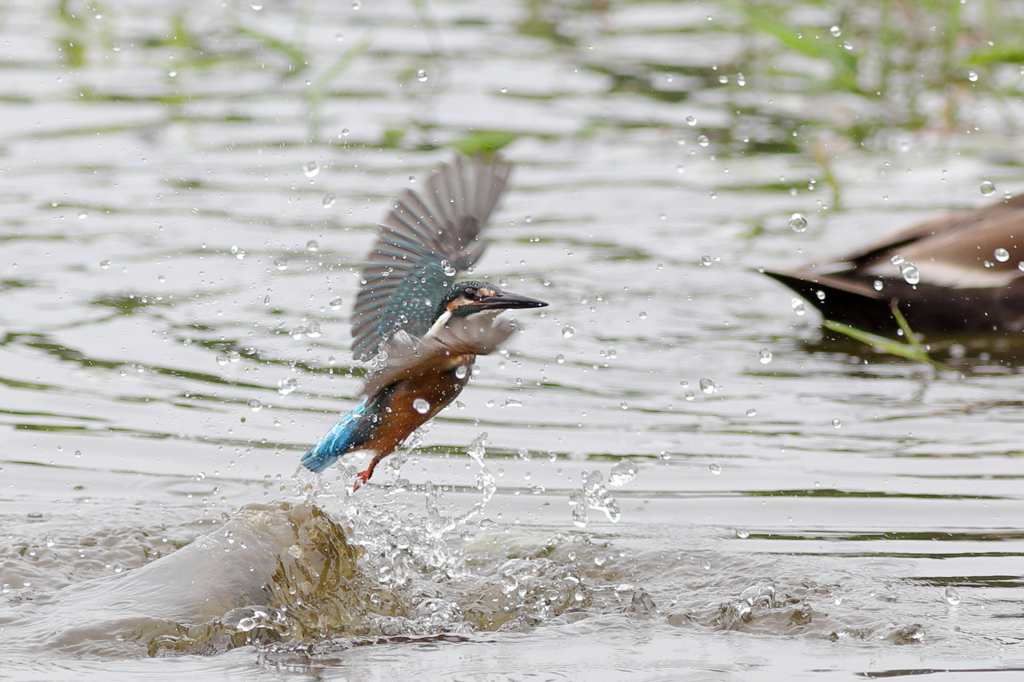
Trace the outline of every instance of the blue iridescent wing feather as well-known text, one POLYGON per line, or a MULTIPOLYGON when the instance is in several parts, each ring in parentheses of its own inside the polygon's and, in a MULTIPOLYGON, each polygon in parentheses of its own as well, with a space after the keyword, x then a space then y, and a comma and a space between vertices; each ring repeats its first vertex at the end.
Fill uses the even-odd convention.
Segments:
POLYGON ((476 241, 507 182, 509 166, 499 162, 457 156, 452 164, 442 164, 427 180, 423 194, 407 191, 388 214, 363 272, 363 283, 355 303, 352 319, 353 355, 358 360, 369 360, 380 350, 381 344, 400 330, 420 338, 433 324, 439 305, 455 281, 457 272, 466 270, 481 257, 484 244, 476 241))

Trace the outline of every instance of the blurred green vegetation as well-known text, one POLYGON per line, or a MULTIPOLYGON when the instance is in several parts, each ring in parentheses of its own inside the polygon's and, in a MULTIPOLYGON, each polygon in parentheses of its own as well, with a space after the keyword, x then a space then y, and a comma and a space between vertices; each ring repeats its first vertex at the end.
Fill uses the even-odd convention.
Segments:
POLYGON ((930 88, 942 89, 951 86, 993 89, 979 68, 973 70, 977 78, 971 79, 972 67, 1024 63, 1024 21, 1008 14, 1008 10, 1022 11, 1020 6, 995 0, 972 0, 970 6, 957 0, 883 0, 872 3, 812 1, 802 3, 756 2, 738 2, 751 30, 774 37, 785 50, 831 66, 831 77, 818 84, 832 89, 885 97, 894 90, 907 94, 930 88), (813 22, 801 18, 812 14, 807 10, 817 10, 813 15, 829 20, 813 22))
MULTIPOLYGON (((604 94, 646 98, 668 107, 708 106, 710 92, 724 116, 701 121, 690 132, 706 136, 719 156, 802 154, 833 193, 831 208, 839 205, 841 187, 830 170, 830 156, 844 147, 820 142, 838 138, 852 146, 868 146, 894 131, 947 133, 972 126, 971 116, 990 99, 1020 98, 1024 89, 1024 4, 992 0, 879 0, 869 3, 846 0, 725 0, 700 6, 710 20, 677 20, 662 27, 636 24, 624 19, 640 4, 673 10, 671 2, 587 0, 521 0, 508 28, 531 40, 549 44, 551 58, 599 76, 608 84, 604 94), (677 39, 679 49, 654 52, 601 50, 601 45, 647 37, 677 39), (717 64, 699 54, 682 56, 717 36, 740 48, 725 50, 717 64), (768 107, 762 103, 793 95, 805 98, 802 107, 768 107)), ((370 51, 375 24, 362 15, 352 15, 352 26, 362 36, 333 51, 315 47, 307 33, 315 8, 298 5, 285 28, 266 20, 270 11, 254 12, 249 3, 231 3, 215 10, 168 9, 164 28, 129 38, 132 51, 152 52, 153 63, 170 55, 178 72, 224 67, 275 74, 284 89, 301 76, 310 141, 317 140, 324 100, 366 95, 346 84, 344 76, 359 59, 396 58, 394 51, 370 51)), ((450 145, 468 152, 494 151, 522 136, 522 131, 493 129, 485 131, 438 128, 432 114, 436 95, 447 87, 444 73, 457 54, 447 49, 432 7, 438 0, 408 0, 428 48, 408 54, 404 68, 393 70, 394 85, 418 104, 408 120, 390 120, 377 139, 357 141, 386 148, 428 149, 450 145), (417 70, 425 67, 431 75, 417 83, 417 70)), ((114 58, 118 7, 85 0, 58 0, 52 13, 58 28, 51 35, 65 66, 78 70, 114 58)), ((144 97, 173 106, 204 95, 186 92, 168 71, 165 93, 138 95, 118 87, 97 94, 86 81, 80 88, 80 98, 125 99, 144 97)), ((608 130, 666 125, 626 114, 611 116, 596 108, 574 134, 581 139, 608 130)))

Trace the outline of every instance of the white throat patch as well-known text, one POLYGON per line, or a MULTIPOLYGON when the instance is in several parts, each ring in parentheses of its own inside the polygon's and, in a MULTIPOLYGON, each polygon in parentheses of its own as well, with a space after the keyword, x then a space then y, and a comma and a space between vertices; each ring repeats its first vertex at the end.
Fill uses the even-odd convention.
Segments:
MULTIPOLYGON (((445 326, 452 317, 451 311, 445 310, 442 314, 426 333, 423 338, 424 339, 435 337, 445 326)), ((504 311, 504 309, 493 309, 489 310, 483 310, 469 314, 466 318, 477 318, 484 317, 493 320, 498 315, 504 311)))

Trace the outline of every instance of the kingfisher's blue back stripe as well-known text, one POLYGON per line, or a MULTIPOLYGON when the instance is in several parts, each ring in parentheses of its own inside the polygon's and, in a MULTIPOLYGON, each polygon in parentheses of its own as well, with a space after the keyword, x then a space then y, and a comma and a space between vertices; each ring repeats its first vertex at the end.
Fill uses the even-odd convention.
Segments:
POLYGON ((353 442, 357 427, 366 410, 368 400, 364 400, 360 405, 333 426, 330 430, 301 460, 302 465, 315 473, 319 473, 329 467, 348 451, 353 442))

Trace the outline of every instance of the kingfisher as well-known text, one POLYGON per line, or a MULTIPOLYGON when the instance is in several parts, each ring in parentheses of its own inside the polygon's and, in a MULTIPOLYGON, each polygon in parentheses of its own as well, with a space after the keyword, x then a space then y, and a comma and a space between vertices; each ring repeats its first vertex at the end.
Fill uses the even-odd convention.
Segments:
POLYGON ((374 369, 362 386, 363 402, 333 426, 327 434, 301 458, 301 465, 319 474, 347 453, 363 450, 374 454, 368 468, 356 476, 355 490, 368 481, 379 462, 397 449, 414 431, 451 403, 468 383, 476 356, 492 353, 515 331, 514 322, 496 317, 505 310, 547 307, 544 301, 502 290, 499 286, 481 280, 457 280, 459 274, 472 268, 487 247, 479 237, 507 182, 511 167, 495 158, 466 158, 458 154, 452 163, 443 163, 428 177, 423 194, 408 190, 398 199, 379 228, 378 238, 364 268, 352 315, 353 357, 360 361, 372 360, 374 369))

